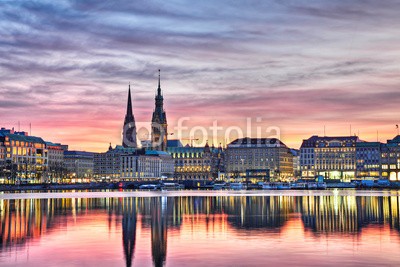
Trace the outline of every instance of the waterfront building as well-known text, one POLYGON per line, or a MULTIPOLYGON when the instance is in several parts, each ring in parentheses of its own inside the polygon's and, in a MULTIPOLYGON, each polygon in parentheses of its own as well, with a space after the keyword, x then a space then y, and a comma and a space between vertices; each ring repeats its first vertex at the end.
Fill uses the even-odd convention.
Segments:
POLYGON ((6 149, 3 142, 1 140, 0 142, 0 184, 3 184, 5 181, 6 177, 6 173, 5 164, 6 160, 5 159, 6 155, 5 153, 6 149))
POLYGON ((131 96, 130 83, 129 85, 128 93, 127 108, 123 127, 122 146, 125 147, 129 147, 136 148, 137 146, 137 135, 135 121, 133 113, 131 96))
POLYGON ((392 181, 400 181, 400 135, 397 135, 396 137, 391 140, 388 140, 387 143, 382 146, 381 156, 382 172, 382 177, 388 179, 392 181))
POLYGON ((255 182, 265 180, 287 180, 293 178, 293 155, 285 144, 278 139, 274 138, 246 138, 236 139, 228 145, 225 151, 225 162, 226 174, 228 179, 236 179, 240 178, 255 182))
POLYGON ((381 148, 383 144, 379 142, 356 142, 356 179, 367 180, 379 179, 381 176, 381 148))
POLYGON ((160 84, 160 69, 159 71, 158 84, 157 93, 155 97, 155 108, 153 112, 152 118, 151 131, 151 135, 152 147, 154 150, 165 151, 167 150, 167 140, 168 134, 166 113, 163 106, 163 97, 160 84))
POLYGON ((121 167, 121 155, 127 154, 131 154, 135 153, 137 149, 128 147, 118 146, 118 145, 113 149, 111 143, 107 152, 101 153, 94 153, 94 167, 93 174, 97 181, 111 181, 120 179, 121 167))
POLYGON ((293 158, 293 173, 295 178, 299 178, 301 177, 300 160, 300 150, 296 149, 290 149, 291 154, 292 152, 293 158))
POLYGON ((2 182, 10 184, 29 183, 40 183, 46 181, 46 174, 48 163, 48 156, 45 142, 41 137, 30 136, 25 132, 17 132, 12 129, 1 128, 0 133, 0 141, 3 145, 4 157, 4 161, 3 177, 2 182))
POLYGON ((65 179, 65 182, 73 182, 71 183, 80 182, 90 182, 93 176, 94 160, 94 153, 90 152, 82 151, 64 151, 64 161, 65 167, 68 172, 68 178, 65 179))
POLYGON ((146 152, 142 151, 138 153, 122 154, 120 157, 121 165, 120 180, 126 181, 137 180, 156 180, 160 179, 173 178, 174 170, 174 161, 169 153, 163 151, 147 150, 146 152))
POLYGON ((48 154, 48 164, 47 175, 48 181, 53 182, 61 182, 62 178, 64 178, 65 177, 67 173, 66 169, 64 165, 64 150, 66 146, 59 143, 45 142, 46 143, 46 147, 48 154))
POLYGON ((188 145, 184 147, 180 145, 172 147, 168 147, 167 151, 170 153, 175 162, 175 179, 180 180, 212 180, 218 178, 218 172, 223 170, 224 162, 223 157, 223 153, 222 148, 215 148, 214 146, 210 147, 208 143, 203 147, 192 147, 188 145))
POLYGON ((350 181, 356 177, 356 144, 359 140, 357 136, 321 137, 317 136, 313 136, 303 141, 300 150, 300 162, 302 173, 302 177, 305 178, 313 179, 317 176, 321 175, 326 179, 333 179, 343 181, 350 181))

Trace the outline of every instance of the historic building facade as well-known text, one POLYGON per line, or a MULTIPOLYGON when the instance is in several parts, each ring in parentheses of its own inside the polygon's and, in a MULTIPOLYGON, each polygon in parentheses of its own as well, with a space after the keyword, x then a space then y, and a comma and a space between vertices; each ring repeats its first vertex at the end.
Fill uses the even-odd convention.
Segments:
POLYGON ((381 156, 382 172, 382 177, 388 179, 392 181, 400 181, 400 135, 397 135, 396 137, 391 140, 388 140, 387 143, 382 146, 381 156))
POLYGON ((114 148, 112 148, 111 143, 107 152, 101 153, 94 153, 94 169, 93 173, 96 180, 103 181, 108 181, 119 180, 121 172, 121 156, 128 154, 133 154, 138 150, 135 148, 125 147, 121 146, 117 146, 114 148))
POLYGON ((63 180, 66 182, 87 182, 91 181, 93 177, 94 159, 94 153, 90 152, 82 151, 64 151, 64 161, 65 167, 68 172, 68 177, 63 180))
POLYGON ((367 179, 377 179, 381 178, 381 151, 383 144, 379 142, 356 142, 356 179, 366 180, 367 179))
POLYGON ((228 145, 225 151, 225 162, 226 174, 228 179, 245 179, 250 181, 271 180, 287 180, 293 178, 293 155, 288 147, 278 139, 272 138, 242 138, 235 140, 228 145))
POLYGON ((317 176, 322 176, 326 179, 332 179, 344 181, 350 181, 356 178, 356 144, 359 140, 357 136, 342 137, 344 136, 334 137, 325 137, 313 136, 303 141, 300 150, 300 161, 302 173, 302 177, 305 178, 313 179, 317 176))
POLYGON ((137 180, 156 180, 161 179, 172 178, 174 174, 174 161, 171 156, 171 155, 163 151, 148 150, 142 155, 138 155, 137 153, 127 154, 122 154, 120 157, 121 164, 120 173, 120 180, 124 181, 137 180))
POLYGON ((48 165, 48 154, 45 142, 41 137, 30 136, 25 132, 17 132, 13 130, 2 128, 0 131, 0 141, 3 145, 2 147, 4 160, 3 161, 4 165, 2 182, 5 183, 17 184, 22 183, 37 183, 46 182, 46 173, 48 165))
POLYGON ((62 178, 66 176, 67 174, 66 169, 64 163, 64 151, 66 146, 60 144, 58 143, 46 142, 45 141, 48 154, 48 167, 47 172, 48 182, 61 182, 62 178))
POLYGON ((167 149, 167 140, 168 134, 166 113, 163 106, 163 97, 160 84, 160 69, 159 71, 159 75, 157 93, 155 99, 155 108, 153 112, 152 118, 151 129, 151 134, 152 148, 153 150, 166 151, 167 149))
POLYGON ((210 147, 207 143, 204 147, 195 147, 176 145, 178 146, 168 147, 167 151, 170 153, 175 162, 175 179, 180 180, 212 180, 218 178, 218 173, 223 171, 224 169, 223 151, 221 147, 217 148, 213 147, 215 146, 210 147))

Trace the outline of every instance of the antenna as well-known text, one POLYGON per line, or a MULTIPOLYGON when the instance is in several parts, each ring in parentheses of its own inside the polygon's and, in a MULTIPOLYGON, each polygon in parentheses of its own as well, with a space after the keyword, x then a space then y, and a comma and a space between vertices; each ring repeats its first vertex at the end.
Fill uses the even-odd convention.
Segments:
POLYGON ((29 135, 32 136, 31 129, 32 131, 32 127, 31 123, 29 123, 29 127, 30 131, 29 135))
POLYGON ((377 129, 377 142, 379 142, 379 133, 377 129))

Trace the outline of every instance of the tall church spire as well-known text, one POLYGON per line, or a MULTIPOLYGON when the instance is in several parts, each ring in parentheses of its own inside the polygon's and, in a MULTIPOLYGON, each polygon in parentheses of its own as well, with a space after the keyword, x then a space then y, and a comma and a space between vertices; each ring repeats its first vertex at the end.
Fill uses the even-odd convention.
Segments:
POLYGON ((160 80, 160 69, 157 71, 159 72, 158 79, 158 90, 157 91, 158 95, 161 95, 161 91, 160 80))
POLYGON ((135 121, 133 113, 131 95, 130 85, 129 83, 128 95, 127 108, 125 117, 124 121, 123 132, 123 136, 122 145, 125 147, 131 147, 135 148, 137 147, 136 134, 136 130, 135 121))
POLYGON ((152 131, 151 135, 152 139, 152 145, 153 149, 157 150, 161 150, 165 151, 167 147, 167 122, 166 115, 165 111, 163 107, 163 97, 161 92, 160 79, 160 71, 159 69, 158 84, 157 93, 155 99, 155 107, 152 118, 152 131))

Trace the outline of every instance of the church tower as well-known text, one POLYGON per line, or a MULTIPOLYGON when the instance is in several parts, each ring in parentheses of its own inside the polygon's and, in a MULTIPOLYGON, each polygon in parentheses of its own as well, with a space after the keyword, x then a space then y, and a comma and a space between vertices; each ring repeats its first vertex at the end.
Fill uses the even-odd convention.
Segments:
POLYGON ((133 114, 132 107, 131 94, 130 85, 129 83, 128 98, 127 105, 127 109, 124 122, 123 131, 122 143, 123 147, 126 147, 137 148, 136 131, 135 120, 133 114))
POLYGON ((152 148, 155 150, 166 151, 167 147, 167 138, 168 134, 167 129, 167 123, 166 114, 163 107, 163 98, 160 85, 160 69, 159 71, 158 84, 157 93, 155 99, 155 108, 153 112, 152 119, 151 132, 152 148))

